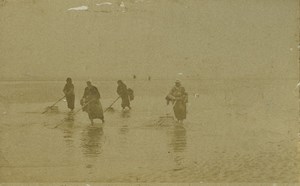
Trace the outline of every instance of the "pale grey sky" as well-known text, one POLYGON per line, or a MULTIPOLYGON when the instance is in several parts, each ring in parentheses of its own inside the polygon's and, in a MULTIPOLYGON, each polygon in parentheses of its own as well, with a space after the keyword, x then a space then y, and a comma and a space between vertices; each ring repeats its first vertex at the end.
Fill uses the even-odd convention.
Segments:
POLYGON ((292 0, 189 0, 146 0, 142 1, 124 0, 127 11, 123 12, 119 10, 118 4, 120 0, 106 0, 113 3, 112 7, 100 7, 95 4, 107 1, 65 0, 8 0, 4 7, 0 7, 0 62, 1 66, 0 77, 19 78, 29 76, 35 76, 48 78, 72 76, 74 78, 86 78, 90 77, 109 78, 125 78, 137 73, 138 77, 150 75, 154 77, 175 77, 177 73, 181 72, 186 76, 205 78, 233 78, 237 77, 298 78, 298 51, 297 47, 298 35, 298 0, 292 0), (89 11, 66 11, 70 8, 84 5, 89 6, 89 11))

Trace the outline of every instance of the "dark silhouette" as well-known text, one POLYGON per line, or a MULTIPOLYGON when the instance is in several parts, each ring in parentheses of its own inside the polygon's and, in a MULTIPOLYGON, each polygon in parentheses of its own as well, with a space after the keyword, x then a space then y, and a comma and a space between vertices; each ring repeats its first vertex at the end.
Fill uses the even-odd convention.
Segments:
POLYGON ((72 112, 74 108, 75 97, 74 88, 73 82, 72 84, 72 79, 68 77, 66 81, 66 85, 64 87, 63 91, 65 95, 67 101, 67 105, 69 109, 71 109, 72 112))
POLYGON ((84 106, 83 111, 86 111, 88 114, 90 121, 91 119, 91 124, 94 124, 93 119, 101 119, 104 124, 104 118, 102 106, 100 100, 100 94, 97 88, 94 86, 92 84, 89 80, 87 83, 87 86, 84 91, 84 94, 81 100, 81 105, 84 106))
POLYGON ((117 83, 118 84, 117 91, 118 95, 121 97, 122 101, 121 105, 124 110, 127 106, 130 110, 131 109, 130 104, 130 100, 127 87, 121 80, 118 80, 117 83))
POLYGON ((185 88, 182 86, 180 81, 178 79, 175 83, 175 85, 171 90, 169 94, 168 94, 166 98, 167 102, 168 105, 170 101, 173 103, 173 108, 176 119, 180 122, 182 122, 185 118, 186 120, 186 104, 188 101, 188 96, 186 92, 185 93, 185 88))

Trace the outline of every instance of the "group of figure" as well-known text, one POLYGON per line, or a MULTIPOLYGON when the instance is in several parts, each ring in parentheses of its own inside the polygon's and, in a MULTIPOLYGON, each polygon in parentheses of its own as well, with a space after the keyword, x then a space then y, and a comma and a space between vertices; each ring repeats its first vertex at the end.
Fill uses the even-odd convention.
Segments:
MULTIPOLYGON (((93 125, 93 119, 100 119, 104 124, 104 118, 103 109, 100 100, 101 96, 97 88, 89 81, 86 81, 87 86, 84 91, 84 93, 80 101, 81 106, 83 111, 87 112, 90 120, 93 125)), ((166 97, 167 103, 168 106, 172 102, 175 118, 181 123, 186 117, 186 104, 188 101, 188 95, 184 88, 179 80, 176 80, 175 85, 166 97)), ((133 90, 129 88, 128 89, 126 85, 123 81, 119 80, 117 82, 118 86, 117 89, 117 93, 122 100, 121 107, 124 109, 128 108, 131 109, 130 101, 133 100, 133 90)), ((75 99, 74 86, 71 78, 67 78, 63 91, 65 95, 68 107, 72 112, 74 108, 75 99)))
MULTIPOLYGON (((91 81, 86 81, 87 86, 84 91, 84 93, 80 101, 81 107, 82 105, 82 110, 88 113, 88 116, 92 124, 94 123, 94 119, 100 119, 104 124, 104 118, 103 109, 100 100, 101 96, 96 86, 92 85, 91 81)), ((131 89, 127 89, 127 87, 123 81, 119 80, 118 81, 117 93, 122 100, 122 104, 121 105, 124 110, 127 106, 130 110, 131 109, 130 102, 131 99, 132 101, 133 92, 131 89)), ((66 98, 68 108, 72 111, 74 110, 75 106, 75 96, 74 85, 71 78, 67 78, 66 83, 63 90, 64 93, 66 98)))

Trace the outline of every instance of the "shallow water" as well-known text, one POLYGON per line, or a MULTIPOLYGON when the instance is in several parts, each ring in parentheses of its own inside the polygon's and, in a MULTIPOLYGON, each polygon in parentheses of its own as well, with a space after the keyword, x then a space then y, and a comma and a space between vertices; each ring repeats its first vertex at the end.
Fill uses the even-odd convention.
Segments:
MULTIPOLYGON (((68 112, 65 101, 58 104, 59 112, 41 114, 44 108, 50 105, 61 97, 64 82, 0 82, 1 97, 0 142, 0 180, 4 182, 57 182, 66 181, 75 182, 79 181, 116 182, 298 182, 300 175, 298 166, 299 152, 297 154, 298 110, 297 96, 294 90, 296 81, 248 80, 185 80, 184 85, 189 93, 188 118, 182 125, 177 123, 170 118, 165 117, 167 113, 171 113, 171 108, 166 107, 164 97, 172 85, 172 81, 164 80, 155 80, 150 82, 142 81, 127 81, 127 85, 135 90, 136 97, 132 103, 133 109, 125 112, 121 111, 119 101, 113 106, 114 110, 105 113, 106 123, 102 125, 98 120, 94 126, 90 125, 86 113, 80 112, 73 117, 68 112), (197 93, 199 97, 193 95, 197 93)), ((102 96, 101 102, 105 109, 116 97, 115 91, 116 87, 115 81, 95 82, 102 96)), ((75 82, 77 108, 84 88, 84 82, 75 82)))

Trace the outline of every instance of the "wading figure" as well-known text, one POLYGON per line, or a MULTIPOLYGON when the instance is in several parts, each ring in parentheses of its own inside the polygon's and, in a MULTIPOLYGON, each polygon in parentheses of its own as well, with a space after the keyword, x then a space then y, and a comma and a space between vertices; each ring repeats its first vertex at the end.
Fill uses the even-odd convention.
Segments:
POLYGON ((186 92, 185 93, 185 88, 182 86, 180 81, 178 80, 176 80, 175 85, 171 90, 169 94, 168 94, 166 98, 167 102, 168 105, 170 101, 173 103, 173 108, 176 119, 177 119, 181 124, 183 120, 186 119, 186 104, 188 101, 188 96, 186 92))
POLYGON ((84 91, 84 94, 81 100, 81 105, 84 106, 83 111, 86 111, 88 114, 90 121, 91 119, 91 124, 94 124, 93 119, 101 119, 102 121, 102 123, 104 123, 104 119, 102 106, 100 102, 100 94, 97 88, 94 86, 92 84, 89 80, 87 83, 87 86, 84 91))
POLYGON ((118 80, 117 83, 118 85, 117 90, 117 94, 121 97, 122 101, 121 105, 124 110, 127 106, 130 110, 131 109, 130 104, 129 96, 127 86, 120 80, 118 80))
POLYGON ((72 112, 74 108, 75 97, 74 90, 74 86, 72 82, 72 79, 71 78, 67 78, 66 81, 66 85, 64 87, 63 91, 65 95, 67 101, 67 105, 69 109, 71 109, 72 112))

